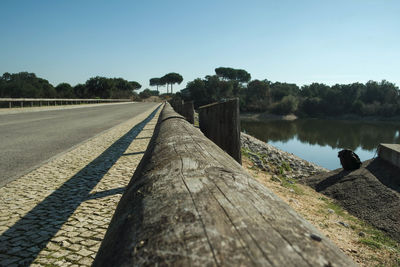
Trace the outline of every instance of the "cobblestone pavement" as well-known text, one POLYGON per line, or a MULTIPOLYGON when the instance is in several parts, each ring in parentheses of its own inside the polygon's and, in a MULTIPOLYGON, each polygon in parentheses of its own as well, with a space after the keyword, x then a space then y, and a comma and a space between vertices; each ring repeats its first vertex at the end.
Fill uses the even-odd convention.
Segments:
POLYGON ((90 266, 96 254, 118 202, 125 188, 132 176, 146 149, 154 130, 161 109, 145 112, 128 121, 113 128, 49 162, 28 174, 23 176, 0 189, 0 266, 90 266))

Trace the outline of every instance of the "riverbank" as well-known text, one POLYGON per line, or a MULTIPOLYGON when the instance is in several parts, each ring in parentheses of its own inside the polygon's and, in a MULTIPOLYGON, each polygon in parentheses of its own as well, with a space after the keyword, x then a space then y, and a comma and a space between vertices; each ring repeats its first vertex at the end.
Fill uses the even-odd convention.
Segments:
POLYGON ((332 116, 300 117, 293 114, 281 115, 273 114, 266 112, 261 113, 241 112, 240 115, 241 120, 252 121, 269 121, 274 120, 293 121, 297 119, 312 119, 335 120, 353 121, 376 122, 400 122, 400 116, 389 117, 377 116, 365 116, 363 117, 358 115, 352 114, 346 114, 338 116, 332 116))
POLYGON ((361 266, 397 266, 400 262, 400 247, 398 243, 389 238, 386 234, 363 221, 351 215, 345 210, 333 199, 317 192, 312 188, 301 183, 307 178, 316 174, 323 175, 327 174, 328 170, 300 158, 292 154, 280 150, 249 135, 241 133, 243 167, 256 179, 272 191, 334 242, 339 248, 361 266))
POLYGON ((297 119, 298 117, 295 115, 294 114, 282 115, 271 114, 266 112, 262 113, 255 113, 241 112, 240 115, 240 119, 250 121, 260 121, 279 120, 292 121, 297 119))
POLYGON ((293 154, 278 149, 273 146, 261 141, 250 135, 241 132, 241 141, 243 153, 249 157, 257 166, 259 168, 272 174, 277 177, 279 175, 285 175, 286 178, 298 180, 308 176, 317 174, 330 171, 329 170, 302 159, 293 154))

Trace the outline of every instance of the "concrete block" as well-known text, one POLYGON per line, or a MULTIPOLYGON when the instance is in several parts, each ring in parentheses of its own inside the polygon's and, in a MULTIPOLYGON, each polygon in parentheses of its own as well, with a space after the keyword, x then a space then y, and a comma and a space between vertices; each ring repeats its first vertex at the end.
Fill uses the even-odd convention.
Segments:
POLYGON ((380 144, 378 147, 378 157, 382 158, 383 159, 400 168, 400 144, 380 144))

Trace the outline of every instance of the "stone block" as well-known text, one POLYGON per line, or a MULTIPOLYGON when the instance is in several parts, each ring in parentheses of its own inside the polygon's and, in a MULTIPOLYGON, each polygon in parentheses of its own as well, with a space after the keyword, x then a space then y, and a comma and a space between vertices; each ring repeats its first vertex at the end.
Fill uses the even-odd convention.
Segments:
POLYGON ((383 159, 400 168, 400 144, 380 144, 378 147, 378 157, 383 159))

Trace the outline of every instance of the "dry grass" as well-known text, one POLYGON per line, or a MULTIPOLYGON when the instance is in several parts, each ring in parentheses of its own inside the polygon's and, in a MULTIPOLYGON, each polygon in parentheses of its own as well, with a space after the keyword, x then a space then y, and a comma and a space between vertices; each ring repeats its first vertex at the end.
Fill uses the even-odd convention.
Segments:
POLYGON ((309 187, 286 179, 282 175, 279 182, 271 180, 271 175, 258 169, 245 154, 243 156, 243 167, 246 168, 251 175, 272 191, 334 242, 341 250, 361 266, 400 266, 400 244, 388 237, 382 232, 374 228, 363 221, 351 215, 332 200, 309 187))

